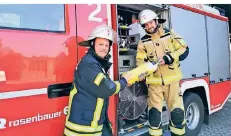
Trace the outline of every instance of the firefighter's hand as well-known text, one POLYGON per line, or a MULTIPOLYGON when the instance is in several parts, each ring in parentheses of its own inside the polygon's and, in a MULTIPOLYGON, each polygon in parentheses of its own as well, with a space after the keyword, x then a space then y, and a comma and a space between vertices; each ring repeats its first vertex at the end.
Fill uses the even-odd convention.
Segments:
POLYGON ((145 76, 141 77, 140 76, 139 81, 141 81, 145 80, 145 76))
POLYGON ((164 59, 162 57, 159 61, 160 66, 161 65, 164 65, 165 63, 164 59))
MULTIPOLYGON (((132 76, 131 74, 126 74, 128 73, 125 74, 121 77, 124 77, 127 82, 130 80, 131 80, 132 76)), ((129 84, 128 82, 127 86, 131 86, 133 84, 129 84)))

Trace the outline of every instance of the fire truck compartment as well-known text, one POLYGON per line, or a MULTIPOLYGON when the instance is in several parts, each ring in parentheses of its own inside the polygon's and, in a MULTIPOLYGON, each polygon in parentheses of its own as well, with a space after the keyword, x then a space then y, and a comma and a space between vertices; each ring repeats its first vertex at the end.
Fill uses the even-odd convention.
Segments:
MULTIPOLYGON (((118 18, 117 22, 118 38, 119 54, 118 58, 119 72, 120 77, 124 72, 126 72, 136 67, 136 55, 137 47, 138 43, 141 38, 143 33, 140 33, 139 29, 142 30, 144 29, 140 26, 139 27, 139 22, 135 23, 131 21, 133 16, 138 22, 138 15, 141 10, 146 9, 151 9, 160 14, 161 17, 166 16, 166 18, 168 13, 165 6, 161 5, 130 5, 117 5, 117 10, 118 18), (135 25, 135 27, 131 26, 135 25)), ((118 135, 125 135, 129 134, 132 135, 136 135, 141 134, 147 132, 147 124, 148 126, 147 117, 147 94, 148 90, 146 84, 141 81, 129 87, 127 87, 119 93, 119 100, 117 116, 118 122, 118 135)), ((167 124, 168 120, 166 115, 169 113, 165 110, 163 113, 163 124, 167 124)), ((163 26, 169 28, 168 23, 163 26)))

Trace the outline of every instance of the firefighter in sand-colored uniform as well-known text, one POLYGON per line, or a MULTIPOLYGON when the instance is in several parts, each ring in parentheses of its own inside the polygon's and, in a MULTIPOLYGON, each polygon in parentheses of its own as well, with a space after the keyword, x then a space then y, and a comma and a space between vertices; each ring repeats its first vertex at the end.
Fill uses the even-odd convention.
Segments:
POLYGON ((156 13, 149 9, 145 9, 139 13, 139 19, 140 23, 145 30, 147 34, 143 37, 141 39, 138 44, 136 60, 137 60, 137 67, 144 63, 148 61, 156 63, 159 63, 158 69, 154 73, 147 76, 145 81, 148 86, 148 110, 149 130, 149 134, 153 136, 159 136, 163 135, 161 127, 161 117, 163 104, 163 100, 166 100, 167 104, 169 110, 171 115, 170 124, 170 129, 172 136, 185 136, 185 117, 183 101, 182 97, 180 94, 180 89, 179 82, 182 78, 182 74, 179 61, 184 60, 188 55, 189 49, 183 39, 171 30, 165 29, 160 25, 166 21, 165 19, 160 19, 156 13))
POLYGON ((130 77, 129 75, 125 75, 118 81, 114 81, 110 80, 107 73, 111 65, 109 61, 110 57, 109 51, 115 38, 114 38, 113 30, 107 25, 100 25, 93 30, 87 40, 80 43, 78 45, 86 46, 90 46, 87 54, 81 60, 76 68, 74 77, 73 88, 70 93, 69 100, 69 110, 66 119, 65 127, 64 132, 65 136, 112 136, 112 133, 107 114, 109 97, 115 94, 124 89, 130 77))

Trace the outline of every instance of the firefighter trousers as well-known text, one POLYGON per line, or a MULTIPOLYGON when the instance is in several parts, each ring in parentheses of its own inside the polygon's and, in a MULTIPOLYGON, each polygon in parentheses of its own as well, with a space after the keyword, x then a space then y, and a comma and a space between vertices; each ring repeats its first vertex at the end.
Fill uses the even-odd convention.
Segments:
POLYGON ((185 115, 184 110, 183 99, 181 95, 180 94, 180 89, 179 82, 176 82, 169 85, 161 85, 149 84, 148 89, 148 118, 150 127, 149 128, 149 134, 152 136, 159 136, 163 135, 162 132, 161 125, 162 111, 164 99, 166 101, 168 109, 169 110, 171 119, 170 118, 169 124, 172 135, 177 136, 181 136, 185 135, 185 115))

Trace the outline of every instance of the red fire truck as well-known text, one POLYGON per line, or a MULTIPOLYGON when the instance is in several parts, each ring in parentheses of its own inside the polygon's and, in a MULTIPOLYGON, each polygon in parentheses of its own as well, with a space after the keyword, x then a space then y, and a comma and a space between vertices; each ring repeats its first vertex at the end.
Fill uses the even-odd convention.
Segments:
MULTIPOLYGON (((167 28, 173 28, 175 32, 181 35, 187 43, 189 47, 189 57, 181 63, 184 78, 181 82, 181 94, 183 95, 187 120, 187 133, 191 136, 197 135, 201 130, 201 125, 209 123, 209 115, 222 109, 229 97, 231 88, 230 85, 230 60, 229 37, 228 18, 220 15, 219 11, 214 8, 204 5, 199 4, 191 5, 178 4, 174 5, 158 4, 147 4, 141 5, 89 4, 79 5, 72 4, 68 5, 0 5, 0 118, 0 136, 63 136, 65 118, 68 110, 68 88, 73 79, 73 74, 77 63, 88 50, 84 47, 80 47, 77 43, 86 39, 92 29, 101 24, 109 24, 118 34, 118 43, 114 45, 111 53, 113 65, 110 71, 111 78, 115 80, 119 78, 122 73, 135 68, 135 57, 137 42, 140 38, 141 34, 128 34, 137 27, 131 28, 132 20, 133 15, 137 16, 140 11, 144 9, 151 9, 160 14, 160 16, 168 20, 163 26, 167 28), (50 95, 48 88, 54 85, 58 88, 51 90, 50 95)), ((133 87, 123 91, 118 95, 110 98, 109 117, 116 135, 137 135, 147 132, 147 109, 146 94, 140 85, 136 83, 133 87)), ((164 122, 164 119, 168 113, 165 105, 163 111, 163 124, 167 124, 167 118, 164 122)))

